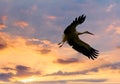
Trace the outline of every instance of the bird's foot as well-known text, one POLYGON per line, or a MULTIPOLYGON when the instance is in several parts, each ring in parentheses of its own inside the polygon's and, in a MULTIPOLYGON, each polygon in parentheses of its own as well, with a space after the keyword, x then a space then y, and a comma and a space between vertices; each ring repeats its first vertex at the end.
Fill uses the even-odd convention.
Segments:
POLYGON ((58 43, 58 45, 62 44, 60 43, 62 42, 58 43))
POLYGON ((60 48, 64 45, 60 45, 59 48, 60 48))

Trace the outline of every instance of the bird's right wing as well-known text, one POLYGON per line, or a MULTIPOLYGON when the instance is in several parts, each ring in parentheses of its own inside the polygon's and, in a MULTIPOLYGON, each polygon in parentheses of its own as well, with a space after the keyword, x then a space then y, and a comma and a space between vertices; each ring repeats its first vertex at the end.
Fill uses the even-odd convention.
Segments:
POLYGON ((81 53, 88 57, 89 59, 93 59, 93 61, 96 57, 97 59, 98 53, 99 55, 98 50, 95 49, 91 47, 91 46, 79 39, 78 35, 73 38, 74 37, 72 37, 68 39, 68 43, 71 47, 72 45, 72 48, 81 53))
POLYGON ((71 32, 72 30, 72 32, 76 31, 76 27, 80 24, 82 24, 85 20, 86 16, 84 15, 79 16, 78 18, 76 17, 74 21, 65 29, 64 33, 66 34, 71 32))

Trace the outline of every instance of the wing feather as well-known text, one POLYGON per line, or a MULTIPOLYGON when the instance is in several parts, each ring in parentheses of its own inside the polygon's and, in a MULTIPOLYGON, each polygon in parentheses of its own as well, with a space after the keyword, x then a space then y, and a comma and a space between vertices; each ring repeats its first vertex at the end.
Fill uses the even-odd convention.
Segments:
POLYGON ((91 46, 79 39, 77 32, 76 34, 77 30, 76 32, 76 27, 80 24, 82 24, 85 20, 86 16, 82 15, 77 18, 75 18, 75 19, 64 31, 65 36, 69 45, 73 47, 72 48, 86 56, 90 59, 92 59, 94 60, 96 57, 97 59, 98 53, 99 55, 98 50, 95 49, 91 47, 91 46))
POLYGON ((86 16, 84 15, 82 15, 77 18, 76 16, 75 20, 64 30, 65 35, 66 33, 75 32, 76 31, 76 27, 80 24, 82 24, 85 20, 86 16))
POLYGON ((91 47, 91 46, 79 39, 79 37, 74 38, 76 37, 68 39, 68 43, 71 47, 72 45, 72 48, 81 53, 88 57, 89 59, 93 59, 94 61, 95 57, 96 59, 99 53, 97 52, 99 51, 95 49, 91 47))

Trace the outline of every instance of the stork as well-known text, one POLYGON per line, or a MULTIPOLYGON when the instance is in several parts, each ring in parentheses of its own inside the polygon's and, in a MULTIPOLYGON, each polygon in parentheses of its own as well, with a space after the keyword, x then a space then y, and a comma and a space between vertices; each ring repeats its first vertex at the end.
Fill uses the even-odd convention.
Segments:
POLYGON ((79 38, 79 35, 86 34, 94 35, 94 34, 87 31, 83 32, 80 32, 76 31, 76 27, 80 24, 81 24, 85 21, 86 17, 85 15, 82 15, 77 18, 77 16, 74 21, 64 30, 64 33, 62 41, 59 43, 58 42, 59 47, 62 47, 67 40, 67 42, 71 47, 72 45, 72 48, 79 52, 80 53, 81 53, 86 56, 90 59, 93 59, 93 61, 96 57, 97 59, 97 57, 99 53, 98 54, 99 51, 93 48, 88 44, 83 41, 79 38))

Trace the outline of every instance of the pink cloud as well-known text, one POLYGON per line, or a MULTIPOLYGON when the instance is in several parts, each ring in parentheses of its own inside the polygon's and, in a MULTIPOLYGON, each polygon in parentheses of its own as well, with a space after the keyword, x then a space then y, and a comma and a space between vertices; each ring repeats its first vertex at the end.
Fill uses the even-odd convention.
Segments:
POLYGON ((4 23, 6 21, 8 17, 5 15, 4 14, 1 18, 1 19, 4 23))
POLYGON ((37 5, 33 5, 32 7, 32 11, 37 11, 38 8, 37 5))
POLYGON ((54 16, 50 15, 52 16, 47 16, 47 18, 51 20, 54 20, 58 17, 54 16))
POLYGON ((0 30, 1 30, 7 27, 6 26, 6 25, 2 23, 0 23, 0 30))
POLYGON ((115 22, 113 23, 107 26, 109 27, 106 28, 106 32, 114 32, 116 34, 120 34, 120 25, 117 25, 120 23, 117 22, 115 22))
POLYGON ((113 4, 111 4, 106 8, 106 12, 108 12, 112 11, 112 9, 117 5, 113 4))
POLYGON ((18 21, 14 23, 14 27, 15 26, 22 28, 28 27, 29 25, 27 22, 23 21, 18 21))

